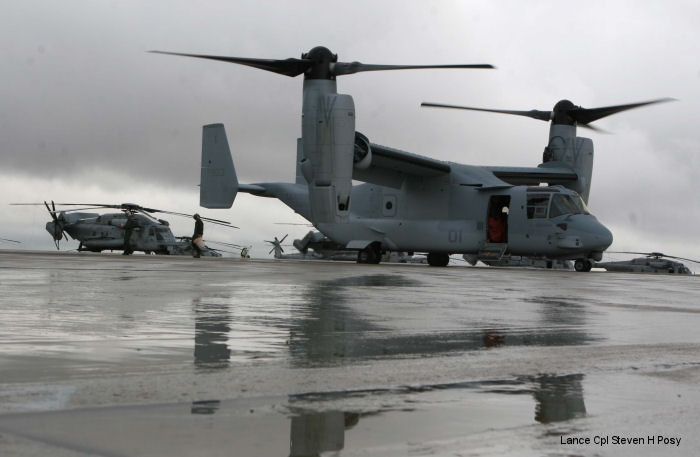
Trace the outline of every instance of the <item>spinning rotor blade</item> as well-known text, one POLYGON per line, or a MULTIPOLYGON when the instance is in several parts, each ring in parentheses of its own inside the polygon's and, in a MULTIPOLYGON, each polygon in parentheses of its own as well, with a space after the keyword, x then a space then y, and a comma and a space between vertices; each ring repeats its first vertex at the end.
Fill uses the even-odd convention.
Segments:
POLYGON ((490 69, 495 67, 488 64, 444 65, 399 65, 365 64, 358 62, 337 62, 337 56, 325 47, 319 46, 302 55, 302 59, 290 58, 282 60, 219 56, 158 51, 148 51, 152 53, 199 58, 238 64, 293 77, 303 74, 311 75, 313 79, 332 79, 337 76, 352 74, 360 72, 391 70, 414 69, 490 69))
POLYGON ((156 51, 148 51, 152 53, 199 58, 234 63, 276 73, 292 77, 298 76, 306 71, 313 65, 313 61, 308 59, 301 59, 291 58, 283 60, 265 59, 218 56, 156 51))
POLYGON ((479 111, 497 113, 516 115, 523 116, 545 121, 551 120, 552 111, 544 111, 534 110, 526 111, 504 110, 489 109, 472 107, 454 105, 423 102, 420 106, 427 107, 449 108, 458 109, 479 111))
POLYGON ((423 102, 420 106, 429 107, 449 108, 508 114, 522 116, 545 121, 552 121, 556 124, 568 124, 572 125, 576 124, 579 126, 603 133, 608 133, 603 130, 589 125, 592 122, 619 112, 647 105, 676 100, 672 98, 662 98, 643 102, 605 107, 597 108, 585 108, 578 106, 567 100, 562 100, 557 103, 552 111, 548 111, 532 110, 528 111, 506 110, 489 109, 454 105, 430 103, 423 102))
POLYGON ((589 123, 616 113, 644 106, 664 102, 673 101, 676 99, 670 98, 662 98, 643 102, 605 107, 595 108, 588 108, 578 107, 568 110, 567 114, 579 124, 589 124, 589 123))
POLYGON ((356 61, 354 62, 340 62, 331 64, 331 72, 336 76, 352 74, 360 72, 393 70, 416 69, 494 69, 495 67, 489 64, 464 64, 442 65, 393 65, 371 64, 364 64, 356 61))

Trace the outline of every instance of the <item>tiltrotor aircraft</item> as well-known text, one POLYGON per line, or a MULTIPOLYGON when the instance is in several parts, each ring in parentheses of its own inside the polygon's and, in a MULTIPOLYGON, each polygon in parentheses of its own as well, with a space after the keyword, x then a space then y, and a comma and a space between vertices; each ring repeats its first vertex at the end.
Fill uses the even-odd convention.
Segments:
POLYGON ((629 260, 619 261, 597 262, 592 266, 598 268, 602 268, 612 272, 660 273, 677 274, 692 274, 692 272, 685 264, 669 259, 682 260, 700 264, 700 261, 679 257, 666 255, 659 252, 652 252, 646 253, 640 252, 618 251, 607 251, 610 253, 633 254, 642 255, 645 257, 640 257, 629 260))
MULTIPOLYGON (((80 242, 78 251, 100 252, 104 250, 124 250, 124 228, 128 214, 132 215, 136 223, 130 242, 133 250, 159 254, 182 255, 191 254, 191 247, 186 240, 179 240, 174 237, 166 220, 153 218, 152 213, 161 213, 187 217, 193 217, 187 214, 148 208, 130 202, 117 205, 102 204, 55 203, 51 201, 51 207, 47 202, 43 202, 53 220, 46 224, 46 229, 53 238, 58 250, 60 241, 69 237, 80 242), (101 214, 83 211, 93 209, 103 209, 106 208, 121 209, 116 213, 101 214), (56 206, 82 206, 80 208, 57 211, 56 206)), ((229 222, 202 217, 205 222, 232 227, 229 222)), ((222 256, 217 251, 210 249, 204 249, 201 255, 212 256, 222 256)), ((41 204, 29 203, 16 205, 43 205, 41 204)))
POLYGON ((504 254, 555 259, 576 259, 581 270, 590 270, 592 260, 601 260, 603 251, 612 243, 612 233, 585 208, 590 189, 593 159, 593 145, 590 139, 576 137, 576 128, 611 114, 653 102, 592 109, 579 108, 568 101, 558 102, 553 110, 526 112, 539 119, 551 121, 550 138, 543 163, 531 168, 473 166, 441 161, 373 143, 355 128, 355 108, 352 96, 337 93, 336 77, 366 71, 430 68, 494 68, 489 65, 371 65, 358 62, 338 62, 337 56, 324 47, 316 47, 298 59, 275 60, 161 52, 154 52, 235 63, 293 77, 303 74, 302 135, 297 141, 297 174, 295 183, 238 183, 223 124, 206 125, 203 129, 200 205, 209 208, 230 208, 239 191, 259 196, 277 198, 308 220, 325 235, 349 249, 357 249, 359 263, 379 263, 383 251, 427 252, 430 266, 448 265, 450 254, 474 254, 478 257, 497 258, 504 254), (365 182, 353 187, 352 180, 365 182))

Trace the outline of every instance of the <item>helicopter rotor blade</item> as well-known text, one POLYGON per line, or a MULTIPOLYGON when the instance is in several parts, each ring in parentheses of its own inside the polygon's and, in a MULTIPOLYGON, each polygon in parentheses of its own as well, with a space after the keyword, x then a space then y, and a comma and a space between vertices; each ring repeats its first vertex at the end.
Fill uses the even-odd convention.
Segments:
POLYGON ((659 257, 659 258, 663 257, 673 259, 683 260, 692 262, 700 264, 700 261, 676 256, 666 255, 662 253, 658 252, 644 252, 622 251, 605 251, 611 253, 618 253, 629 254, 642 255, 650 257, 659 257))
POLYGON ((286 238, 287 238, 288 234, 286 234, 279 242, 280 244, 283 243, 286 238))
POLYGON ((635 103, 596 108, 588 108, 578 107, 568 110, 567 114, 580 125, 585 125, 602 118, 624 111, 652 104, 673 101, 676 100, 672 98, 663 98, 653 100, 635 103))
POLYGON ((273 248, 267 253, 270 254, 274 251, 275 247, 273 245, 273 248))
MULTIPOLYGON (((153 50, 149 53, 199 58, 238 64, 276 73, 287 76, 295 77, 307 72, 315 65, 327 65, 328 75, 338 76, 370 71, 398 70, 409 69, 492 69, 492 65, 487 64, 443 65, 399 65, 365 64, 356 61, 352 62, 317 61, 304 55, 301 59, 295 58, 290 58, 282 60, 221 56, 157 51, 153 50)), ((326 53, 331 52, 325 49, 326 53)))
POLYGON ((662 98, 653 100, 636 103, 596 108, 585 108, 575 105, 567 100, 559 102, 555 107, 556 112, 552 111, 531 110, 527 111, 507 110, 489 109, 455 105, 430 103, 424 102, 420 106, 428 107, 449 108, 507 114, 522 116, 545 121, 549 121, 554 119, 558 113, 562 113, 569 117, 571 120, 576 122, 578 126, 586 128, 602 133, 610 133, 596 127, 591 126, 590 123, 602 118, 624 111, 652 104, 666 102, 676 100, 672 98, 662 98), (559 108, 564 101, 566 104, 563 108, 559 108))
POLYGON ((0 241, 12 242, 13 243, 21 244, 21 242, 19 241, 9 239, 1 238, 0 237, 0 241))
POLYGON ((427 107, 446 108, 468 110, 487 112, 516 115, 528 117, 539 120, 547 121, 551 120, 552 112, 548 111, 531 110, 529 111, 505 110, 489 109, 455 105, 424 102, 420 104, 423 107, 427 107))
POLYGON ((291 77, 295 77, 303 73, 313 65, 313 61, 308 59, 303 59, 291 58, 282 60, 234 57, 194 54, 158 51, 154 50, 148 52, 153 53, 198 58, 221 61, 229 63, 233 63, 251 67, 291 77))
POLYGON ((460 64, 438 65, 395 65, 373 64, 365 64, 355 61, 353 62, 339 62, 330 64, 332 74, 338 76, 371 71, 403 70, 408 69, 494 69, 495 67, 489 64, 460 64))
POLYGON ((700 261, 687 258, 680 257, 674 256, 664 256, 668 258, 681 260, 688 261, 695 263, 700 264, 700 261))
POLYGON ((50 208, 47 202, 45 201, 44 200, 44 205, 45 205, 52 218, 53 221, 56 225, 58 222, 57 217, 55 211, 56 210, 52 211, 50 208))

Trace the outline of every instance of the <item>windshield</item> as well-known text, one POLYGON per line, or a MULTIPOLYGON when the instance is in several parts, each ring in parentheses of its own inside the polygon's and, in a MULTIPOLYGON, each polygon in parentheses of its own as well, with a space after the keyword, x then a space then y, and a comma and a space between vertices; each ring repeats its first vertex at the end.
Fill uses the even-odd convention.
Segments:
POLYGON ((558 194, 553 197, 549 216, 552 218, 563 215, 572 214, 589 214, 588 210, 581 197, 577 195, 575 196, 563 194, 558 194))
POLYGON ((527 219, 540 218, 547 218, 547 212, 549 205, 551 194, 530 194, 530 192, 527 196, 527 219))

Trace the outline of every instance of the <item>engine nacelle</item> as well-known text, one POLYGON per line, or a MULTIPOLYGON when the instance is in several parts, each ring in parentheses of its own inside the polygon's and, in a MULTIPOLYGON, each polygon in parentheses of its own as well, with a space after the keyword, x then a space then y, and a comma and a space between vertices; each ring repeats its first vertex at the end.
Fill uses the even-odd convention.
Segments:
POLYGON ((355 169, 367 169, 371 165, 372 155, 370 143, 367 137, 361 133, 356 131, 355 133, 354 148, 354 156, 353 160, 355 169))

